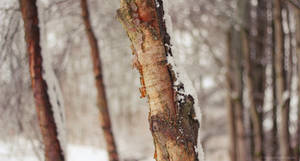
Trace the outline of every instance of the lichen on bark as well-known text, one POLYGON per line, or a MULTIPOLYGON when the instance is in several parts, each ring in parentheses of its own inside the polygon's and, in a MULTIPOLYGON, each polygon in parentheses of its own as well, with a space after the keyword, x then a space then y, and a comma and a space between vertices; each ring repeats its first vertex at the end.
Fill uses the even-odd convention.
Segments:
POLYGON ((127 32, 128 36, 132 43, 132 48, 135 58, 135 66, 140 73, 143 93, 148 99, 150 109, 149 118, 150 128, 154 140, 155 152, 154 158, 159 161, 198 161, 197 142, 199 124, 195 116, 194 103, 194 99, 191 95, 185 94, 183 83, 175 84, 176 79, 176 73, 173 69, 172 63, 168 62, 167 56, 172 56, 170 45, 170 38, 166 31, 165 23, 163 17, 164 12, 163 9, 162 1, 150 0, 121 0, 121 8, 117 11, 117 15, 124 28, 127 32))

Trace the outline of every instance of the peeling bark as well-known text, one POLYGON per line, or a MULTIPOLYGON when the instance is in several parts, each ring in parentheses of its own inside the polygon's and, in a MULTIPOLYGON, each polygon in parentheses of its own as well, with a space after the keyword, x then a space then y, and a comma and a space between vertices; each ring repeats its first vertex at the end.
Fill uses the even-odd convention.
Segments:
POLYGON ((195 118, 194 103, 194 98, 190 95, 186 95, 179 92, 185 88, 183 84, 175 86, 176 77, 172 67, 167 60, 167 56, 173 56, 170 47, 170 38, 166 31, 165 23, 163 19, 164 14, 162 1, 148 0, 121 0, 121 8, 117 11, 118 17, 127 33, 132 43, 132 50, 138 65, 136 66, 140 73, 141 77, 141 83, 149 102, 150 111, 149 116, 150 129, 154 140, 155 151, 154 158, 158 161, 198 161, 197 142, 199 123, 195 118))
POLYGON ((38 12, 36 4, 36 0, 20 0, 20 6, 24 23, 25 37, 26 42, 27 46, 27 50, 29 55, 29 64, 32 86, 37 113, 38 118, 41 131, 45 148, 45 161, 64 161, 64 156, 62 148, 58 139, 57 127, 55 123, 54 116, 52 108, 47 91, 48 87, 46 82, 43 77, 43 68, 42 64, 43 60, 41 53, 40 42, 40 34, 39 27, 38 12))
POLYGON ((91 23, 90 20, 88 7, 87 0, 81 0, 82 17, 84 22, 86 32, 90 46, 91 51, 91 55, 93 63, 93 70, 95 79, 95 83, 97 90, 97 103, 99 110, 99 118, 101 123, 102 131, 103 131, 106 143, 106 148, 108 152, 109 160, 112 161, 118 161, 119 159, 115 142, 112 130, 110 116, 108 106, 103 79, 102 67, 101 64, 100 53, 97 39, 92 29, 91 23))

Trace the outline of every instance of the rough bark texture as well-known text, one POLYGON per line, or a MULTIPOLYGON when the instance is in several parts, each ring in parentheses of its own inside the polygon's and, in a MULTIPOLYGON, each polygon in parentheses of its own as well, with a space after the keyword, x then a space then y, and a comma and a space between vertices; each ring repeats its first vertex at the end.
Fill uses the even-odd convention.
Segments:
MULTIPOLYGON (((254 144, 254 153, 253 159, 256 161, 261 161, 265 160, 264 153, 264 149, 263 147, 264 143, 262 115, 263 111, 262 111, 264 100, 263 101, 264 96, 265 84, 264 85, 265 79, 265 66, 263 63, 265 48, 263 42, 265 38, 265 27, 263 24, 262 28, 258 28, 258 32, 262 35, 259 35, 261 39, 255 43, 255 44, 258 49, 256 53, 251 53, 250 46, 250 31, 252 26, 250 22, 251 22, 250 11, 250 6, 249 2, 244 2, 243 11, 241 11, 241 16, 243 19, 243 24, 241 32, 242 44, 243 51, 245 58, 245 66, 247 85, 249 102, 250 104, 250 117, 253 124, 254 144)), ((261 8, 265 8, 263 1, 258 2, 263 4, 259 4, 258 11, 262 13, 261 8)), ((266 18, 259 18, 258 21, 264 21, 266 18)), ((267 23, 265 22, 259 22, 262 23, 267 23)))
POLYGON ((167 56, 173 56, 169 47, 170 43, 170 38, 166 31, 165 23, 163 19, 164 14, 162 0, 121 0, 121 7, 118 11, 118 17, 126 31, 132 43, 132 49, 135 56, 135 60, 134 64, 139 71, 141 76, 141 90, 142 96, 147 96, 149 103, 150 110, 149 117, 150 128, 154 140, 155 152, 154 158, 158 161, 198 161, 197 142, 199 123, 195 120, 194 99, 191 95, 180 95, 179 91, 184 90, 183 84, 174 87, 174 82, 176 78, 171 65, 167 62, 167 56))
POLYGON ((282 8, 283 2, 280 0, 275 0, 274 3, 274 18, 275 28, 274 32, 275 36, 275 58, 276 66, 275 64, 276 74, 276 82, 277 90, 276 90, 278 101, 278 109, 280 109, 281 121, 279 138, 280 136, 280 150, 281 158, 285 161, 290 160, 288 159, 291 155, 290 141, 289 126, 289 99, 290 101, 289 94, 289 90, 287 84, 287 73, 285 69, 285 54, 284 43, 285 45, 284 36, 283 25, 281 11, 282 13, 282 8), (288 98, 283 98, 286 97, 288 98))
POLYGON ((99 48, 97 39, 92 29, 91 23, 90 20, 88 7, 87 0, 81 0, 82 17, 84 22, 86 32, 90 46, 91 51, 91 55, 93 63, 93 68, 95 80, 95 84, 97 89, 97 103, 99 110, 100 114, 99 116, 106 143, 106 147, 109 155, 109 160, 112 161, 118 161, 119 159, 115 142, 112 130, 110 117, 107 100, 106 97, 105 88, 103 80, 103 76, 101 63, 100 56, 99 48))
POLYGON ((29 55, 29 65, 33 91, 38 118, 41 131, 45 148, 45 161, 64 161, 64 155, 60 144, 58 138, 57 128, 55 122, 51 104, 49 98, 47 91, 47 85, 43 77, 43 68, 42 63, 43 59, 41 54, 40 41, 40 34, 38 24, 39 23, 38 16, 38 12, 36 4, 36 0, 20 0, 20 4, 23 20, 24 21, 25 37, 27 46, 27 50, 29 55))

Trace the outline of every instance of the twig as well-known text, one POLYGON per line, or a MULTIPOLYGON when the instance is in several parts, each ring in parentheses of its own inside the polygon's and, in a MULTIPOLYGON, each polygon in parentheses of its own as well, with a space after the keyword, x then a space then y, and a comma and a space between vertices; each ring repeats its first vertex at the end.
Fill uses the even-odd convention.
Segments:
POLYGON ((300 1, 298 0, 286 0, 288 3, 295 7, 295 8, 300 10, 300 1))
POLYGON ((6 8, 0 8, 0 11, 4 12, 15 11, 20 11, 20 8, 13 7, 10 7, 6 8))

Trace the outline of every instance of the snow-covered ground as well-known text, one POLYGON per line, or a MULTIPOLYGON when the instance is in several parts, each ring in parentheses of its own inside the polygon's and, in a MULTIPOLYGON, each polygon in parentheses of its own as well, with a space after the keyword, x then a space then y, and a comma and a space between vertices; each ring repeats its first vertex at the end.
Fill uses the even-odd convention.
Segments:
MULTIPOLYGON (((5 142, 1 142, 0 140, 0 160, 3 161, 39 161, 38 157, 37 156, 32 148, 32 144, 28 141, 23 139, 19 139, 15 141, 17 142, 10 142, 12 143, 5 142)), ((69 144, 67 146, 67 161, 108 161, 108 157, 106 151, 102 149, 98 149, 94 147, 81 145, 69 144)), ((140 160, 143 161, 155 161, 151 158, 144 160, 140 160)))
MULTIPOLYGON (((25 143, 27 142, 23 141, 22 142, 22 150, 20 147, 15 147, 9 143, 6 143, 0 142, 0 160, 5 161, 39 161, 37 157, 32 149, 30 149, 31 145, 25 143)), ((107 161, 108 159, 107 153, 103 150, 94 148, 94 147, 78 145, 70 144, 67 147, 67 161, 87 161, 85 160, 94 161, 107 161)), ((20 146, 20 144, 17 144, 17 146, 20 146)))
POLYGON ((108 161, 108 157, 106 151, 97 149, 92 147, 87 146, 75 145, 69 145, 67 148, 67 160, 70 161, 108 161))

